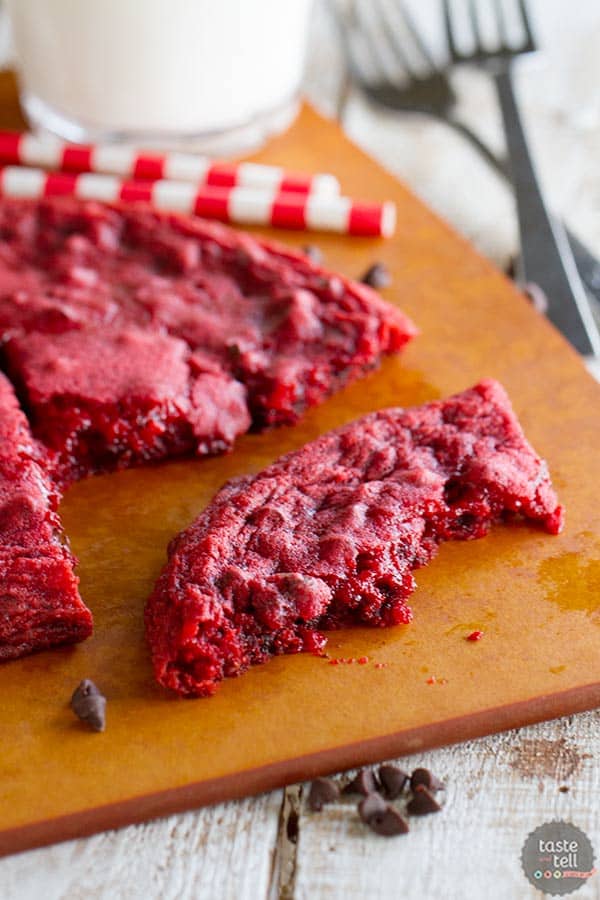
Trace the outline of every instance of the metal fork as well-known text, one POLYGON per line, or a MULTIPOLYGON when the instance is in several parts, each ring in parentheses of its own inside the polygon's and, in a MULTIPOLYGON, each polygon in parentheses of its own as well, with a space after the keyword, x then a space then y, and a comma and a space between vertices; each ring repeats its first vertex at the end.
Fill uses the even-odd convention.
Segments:
MULTIPOLYGON (((447 73, 438 67, 413 22, 401 5, 397 10, 423 63, 417 70, 388 15, 387 7, 379 0, 373 0, 366 4, 353 0, 349 0, 348 14, 344 16, 335 0, 328 0, 328 6, 339 33, 350 75, 366 96, 376 104, 398 111, 422 112, 446 123, 470 142, 492 167, 504 177, 508 175, 504 162, 498 158, 472 129, 456 117, 457 97, 447 73), (390 74, 384 65, 378 39, 387 45, 388 55, 397 59, 407 77, 404 81, 390 74), (371 9, 370 21, 377 29, 376 35, 362 17, 362 8, 366 5, 371 9), (365 54, 361 58, 360 51, 361 46, 365 54)), ((348 98, 344 95, 344 104, 348 98)))
MULTIPOLYGON (((364 5, 356 0, 350 0, 349 16, 341 16, 337 4, 330 0, 329 6, 337 24, 351 77, 373 102, 395 110, 419 111, 436 117, 446 122, 466 137, 504 177, 509 178, 509 172, 475 133, 453 116, 456 97, 446 71, 438 68, 401 0, 396 0, 395 9, 424 64, 418 72, 409 58, 405 44, 399 36, 382 0, 369 0, 370 22, 376 33, 360 15, 364 5), (397 61, 408 78, 403 83, 383 64, 382 43, 390 56, 397 61)), ((514 175, 524 260, 520 275, 530 281, 535 281, 547 292, 549 299, 548 315, 580 352, 597 354, 600 349, 600 338, 562 228, 552 222, 547 212, 527 153, 531 183, 522 165, 514 175), (527 199, 534 185, 533 199, 519 202, 523 183, 527 184, 527 199), (538 210, 531 223, 531 210, 538 210), (557 249, 553 260, 552 247, 557 249)), ((520 7, 525 13, 525 39, 519 48, 510 47, 504 38, 504 20, 497 51, 488 52, 481 41, 474 0, 468 0, 476 44, 473 54, 463 54, 458 49, 449 0, 443 0, 446 32, 453 63, 465 62, 494 67, 496 76, 504 74, 512 91, 509 68, 513 56, 535 49, 533 37, 523 2, 520 7)), ((586 280, 591 291, 600 299, 597 281, 600 268, 597 259, 572 235, 568 235, 580 269, 589 276, 586 280)), ((514 170, 513 146, 516 130, 512 127, 509 137, 507 127, 507 141, 511 163, 511 175, 514 170)), ((519 121, 520 147, 524 145, 524 134, 519 121)), ((513 95, 513 108, 519 120, 513 95)))
POLYGON ((525 0, 518 0, 520 39, 516 45, 509 41, 502 0, 492 0, 496 31, 496 47, 491 50, 485 48, 475 0, 468 0, 468 10, 474 49, 468 54, 458 49, 457 30, 450 0, 442 0, 446 35, 452 62, 474 64, 488 71, 495 83, 503 119, 512 180, 515 193, 521 248, 519 263, 521 279, 539 284, 548 297, 548 316, 583 355, 600 354, 600 335, 592 315, 564 228, 547 210, 530 155, 515 96, 512 79, 512 62, 516 57, 537 50, 527 10, 525 0))

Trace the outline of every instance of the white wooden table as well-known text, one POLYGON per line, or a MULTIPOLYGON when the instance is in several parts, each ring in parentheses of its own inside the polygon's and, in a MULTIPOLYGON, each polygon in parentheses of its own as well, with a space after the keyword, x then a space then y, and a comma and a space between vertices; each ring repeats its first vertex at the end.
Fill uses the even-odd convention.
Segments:
MULTIPOLYGON (((446 809, 440 814, 411 821, 411 834, 390 840, 371 835, 354 814, 354 800, 332 806, 317 815, 306 810, 306 791, 301 786, 18 855, 0 861, 0 900, 138 900, 224 900, 258 900, 278 898, 404 898, 408 900, 480 900, 508 900, 542 896, 526 882, 520 867, 521 846, 530 830, 554 818, 569 820, 586 832, 600 855, 600 710, 404 759, 403 768, 426 765, 447 782, 446 809)), ((600 255, 600 3, 596 0, 536 0, 538 32, 547 50, 544 60, 524 66, 519 79, 521 98, 538 164, 549 198, 577 233, 600 255)), ((351 135, 502 266, 517 247, 512 201, 505 187, 447 127, 411 115, 398 119, 371 110, 356 97, 351 103, 345 124, 351 135), (456 189, 468 169, 468 188, 456 189)), ((317 11, 306 90, 320 107, 333 111, 339 77, 330 31, 322 13, 317 11)), ((456 77, 465 119, 476 124, 494 146, 501 147, 500 128, 489 83, 480 75, 465 72, 456 77)), ((579 899, 600 897, 599 876, 572 895, 579 899)), ((433 18, 438 0, 411 0, 421 14, 433 18)))

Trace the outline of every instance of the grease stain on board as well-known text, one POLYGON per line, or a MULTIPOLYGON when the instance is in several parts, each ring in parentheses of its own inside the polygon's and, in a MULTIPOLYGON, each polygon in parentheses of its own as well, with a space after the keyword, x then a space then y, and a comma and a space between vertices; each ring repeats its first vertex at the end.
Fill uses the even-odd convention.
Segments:
POLYGON ((555 603, 562 609, 584 611, 598 619, 596 615, 600 610, 600 559, 582 560, 581 554, 575 551, 561 554, 560 556, 550 557, 542 561, 538 570, 538 578, 545 591, 547 599, 555 603))
POLYGON ((549 667, 550 674, 558 675, 565 671, 567 667, 565 666, 567 665, 558 665, 549 667))

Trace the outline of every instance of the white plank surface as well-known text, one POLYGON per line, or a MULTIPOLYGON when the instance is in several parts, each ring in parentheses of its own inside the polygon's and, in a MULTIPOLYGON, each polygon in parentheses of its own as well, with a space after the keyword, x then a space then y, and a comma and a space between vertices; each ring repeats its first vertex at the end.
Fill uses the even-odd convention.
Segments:
MULTIPOLYGON (((588 833, 600 857, 600 712, 594 712, 413 757, 402 762, 405 769, 423 763, 448 782, 444 812, 411 822, 410 834, 389 840, 371 835, 359 821, 350 800, 315 815, 305 810, 306 791, 298 787, 27 853, 0 861, 0 900, 223 900, 352 898, 392 900, 518 900, 542 896, 527 884, 519 865, 520 849, 529 831, 550 818, 566 818, 588 833), (290 815, 298 814, 296 842, 288 839, 290 815)), ((548 50, 547 65, 525 66, 518 78, 523 106, 548 196, 583 239, 600 255, 600 90, 600 4, 595 0, 534 0, 539 30, 548 50)), ((352 136, 405 180, 425 199, 502 265, 517 246, 513 210, 508 191, 446 126, 408 115, 399 119, 375 112, 355 97, 345 122, 352 136), (469 174, 469 191, 461 188, 466 170, 469 174)), ((309 94, 317 104, 333 110, 340 72, 324 15, 318 13, 307 83, 309 94)), ((455 81, 463 100, 459 111, 498 148, 502 143, 489 85, 482 76, 463 71, 455 81)), ((599 876, 572 895, 581 900, 600 897, 599 876)), ((433 17, 438 0, 409 0, 421 16, 433 17)))
MULTIPOLYGON (((600 771, 598 767, 600 713, 596 712, 398 760, 400 766, 409 770, 425 764, 447 784, 445 806, 441 813, 409 818, 410 833, 390 839, 371 835, 355 814, 355 797, 318 814, 307 812, 300 820, 295 889, 295 897, 305 900, 316 897, 385 898, 461 900, 486 897, 490 900, 508 900, 541 896, 525 879, 520 866, 520 852, 528 833, 544 822, 559 818, 574 822, 598 843, 600 835, 600 771)), ((597 879, 573 895, 582 898, 600 897, 597 879)))
POLYGON ((182 898, 230 898, 234 900, 252 900, 268 895, 282 799, 280 791, 259 797, 175 816, 9 857, 0 862, 0 897, 4 900, 134 900, 141 898, 171 900, 182 898))

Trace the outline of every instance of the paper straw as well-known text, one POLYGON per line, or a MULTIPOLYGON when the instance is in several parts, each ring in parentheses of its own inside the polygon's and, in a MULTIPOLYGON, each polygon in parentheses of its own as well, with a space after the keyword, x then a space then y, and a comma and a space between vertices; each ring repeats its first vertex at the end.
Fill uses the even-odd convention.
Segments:
POLYGON ((123 145, 114 144, 84 145, 68 143, 49 135, 39 136, 29 133, 0 131, 0 163, 42 167, 54 170, 78 173, 94 172, 114 175, 137 180, 167 180, 189 182, 197 186, 206 185, 225 187, 241 186, 275 190, 284 193, 297 193, 301 194, 320 193, 331 195, 340 194, 339 181, 331 174, 308 174, 289 172, 282 168, 247 162, 216 162, 195 154, 173 152, 161 154, 142 151, 123 145))
POLYGON ((0 197, 40 198, 55 196, 73 196, 83 199, 111 202, 145 202, 156 210, 181 212, 241 225, 259 225, 300 230, 314 230, 366 236, 390 236, 395 228, 396 212, 394 203, 367 203, 340 196, 325 196, 318 194, 282 193, 276 190, 241 187, 201 187, 183 182, 164 180, 152 181, 129 181, 108 175, 47 172, 40 169, 14 166, 0 167, 0 197))

